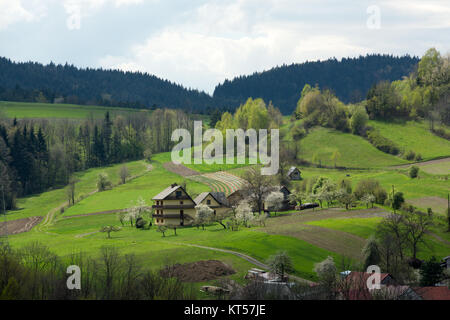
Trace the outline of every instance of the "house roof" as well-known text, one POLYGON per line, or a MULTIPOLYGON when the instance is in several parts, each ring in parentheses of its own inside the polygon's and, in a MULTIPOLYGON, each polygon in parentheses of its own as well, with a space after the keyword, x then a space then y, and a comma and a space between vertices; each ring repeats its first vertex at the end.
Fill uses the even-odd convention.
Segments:
POLYGON ((175 183, 165 189, 153 198, 152 200, 164 200, 174 192, 179 189, 183 190, 186 194, 189 199, 190 199, 194 202, 192 198, 189 195, 184 189, 183 187, 175 183))
POLYGON ((280 186, 279 188, 280 192, 282 189, 286 189, 289 194, 291 194, 290 190, 285 186, 280 186))
POLYGON ((296 166, 295 168, 294 166, 290 168, 287 174, 288 175, 290 175, 296 171, 300 172, 300 171, 296 166))
POLYGON ((225 193, 221 192, 203 192, 194 199, 195 204, 199 204, 209 195, 211 195, 219 204, 224 205, 226 206, 227 204, 225 193))
POLYGON ((221 204, 225 206, 227 206, 229 205, 228 200, 225 193, 223 192, 211 192, 211 195, 221 204))
MULTIPOLYGON (((366 272, 360 272, 352 271, 346 278, 347 280, 352 282, 363 281, 364 285, 366 283, 371 274, 366 272)), ((380 276, 380 281, 382 282, 388 277, 393 277, 388 273, 381 273, 380 276)))
POLYGON ((450 300, 450 289, 444 286, 442 287, 425 287, 413 288, 414 291, 425 300, 450 300))

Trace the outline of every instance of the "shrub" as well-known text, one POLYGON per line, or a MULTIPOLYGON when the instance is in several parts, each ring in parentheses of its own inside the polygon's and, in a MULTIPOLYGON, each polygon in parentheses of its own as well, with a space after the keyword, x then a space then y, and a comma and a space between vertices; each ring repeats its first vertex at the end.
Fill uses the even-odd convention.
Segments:
POLYGON ((143 218, 140 217, 136 220, 135 225, 137 229, 144 229, 147 224, 147 220, 146 222, 143 218))
POLYGON ((368 131, 368 139, 370 143, 378 149, 386 153, 397 155, 399 152, 399 148, 390 140, 382 136, 379 132, 375 130, 370 130, 372 131, 368 131))
POLYGON ((418 177, 419 169, 417 166, 412 166, 409 171, 409 177, 413 179, 418 177))
POLYGON ((404 158, 409 161, 411 161, 415 159, 416 157, 416 155, 414 151, 410 150, 409 151, 405 153, 404 158))
POLYGON ((438 136, 445 139, 450 140, 450 133, 448 133, 442 128, 438 128, 431 131, 433 132, 433 133, 438 136))
POLYGON ((420 153, 416 155, 415 160, 416 161, 418 162, 423 160, 422 156, 420 153))
POLYGON ((387 191, 386 190, 379 186, 374 190, 374 195, 376 199, 376 203, 381 205, 385 204, 386 200, 388 197, 387 191))
POLYGON ((101 192, 111 188, 112 184, 107 174, 105 173, 100 173, 98 176, 97 185, 98 191, 101 192))
POLYGON ((363 135, 368 119, 369 118, 365 109, 366 108, 358 108, 354 113, 351 118, 350 122, 351 128, 353 134, 362 135, 363 135))

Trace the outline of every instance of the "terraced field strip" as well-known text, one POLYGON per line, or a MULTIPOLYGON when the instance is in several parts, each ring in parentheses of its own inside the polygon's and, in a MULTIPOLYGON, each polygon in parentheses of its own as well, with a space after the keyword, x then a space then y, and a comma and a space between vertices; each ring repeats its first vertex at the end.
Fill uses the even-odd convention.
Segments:
POLYGON ((239 177, 233 175, 227 172, 221 171, 220 172, 210 173, 204 174, 203 176, 208 178, 209 179, 215 180, 226 186, 226 190, 225 192, 227 195, 232 193, 242 188, 245 184, 245 180, 239 177))
POLYGON ((197 175, 199 176, 194 176, 186 177, 197 182, 199 182, 208 185, 212 191, 219 192, 223 192, 227 194, 231 192, 229 190, 227 186, 227 185, 219 181, 209 178, 206 177, 202 175, 197 175))

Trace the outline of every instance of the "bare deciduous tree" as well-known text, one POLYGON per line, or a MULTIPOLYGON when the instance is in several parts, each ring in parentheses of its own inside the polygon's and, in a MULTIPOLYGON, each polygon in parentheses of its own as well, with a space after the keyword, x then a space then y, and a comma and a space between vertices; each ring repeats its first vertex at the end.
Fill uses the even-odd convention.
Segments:
POLYGON ((266 195, 273 190, 272 184, 273 184, 272 178, 269 176, 265 176, 261 174, 261 170, 258 168, 251 168, 245 172, 243 177, 246 181, 245 185, 244 190, 248 195, 249 200, 250 200, 252 205, 254 205, 256 210, 261 213, 263 206, 263 202, 266 195))
POLYGON ((121 181, 122 184, 125 184, 127 179, 130 175, 128 167, 125 165, 121 167, 119 171, 119 174, 121 181))

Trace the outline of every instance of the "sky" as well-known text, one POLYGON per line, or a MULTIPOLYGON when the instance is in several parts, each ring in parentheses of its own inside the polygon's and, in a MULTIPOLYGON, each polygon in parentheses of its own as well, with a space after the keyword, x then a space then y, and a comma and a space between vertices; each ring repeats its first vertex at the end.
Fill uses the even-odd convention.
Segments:
POLYGON ((0 0, 0 55, 16 61, 35 61, 43 63, 68 63, 80 67, 97 67, 146 72, 188 87, 212 93, 217 84, 237 76, 267 70, 279 65, 334 58, 353 57, 370 53, 379 53, 422 56, 428 48, 434 47, 444 54, 450 51, 450 1, 390 0, 354 0, 350 1, 324 0, 305 1, 299 0, 0 0))

